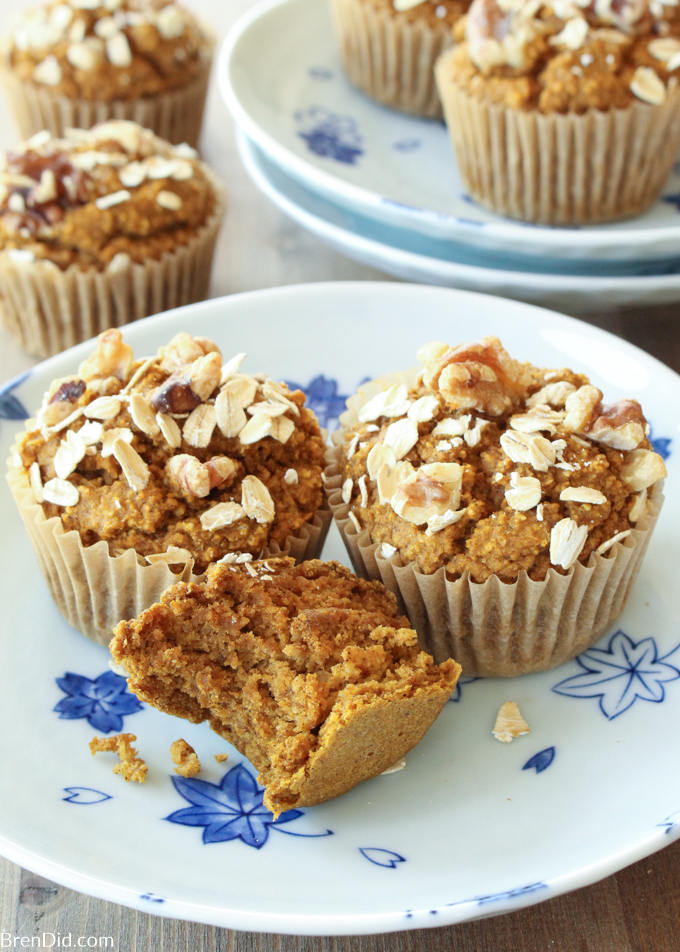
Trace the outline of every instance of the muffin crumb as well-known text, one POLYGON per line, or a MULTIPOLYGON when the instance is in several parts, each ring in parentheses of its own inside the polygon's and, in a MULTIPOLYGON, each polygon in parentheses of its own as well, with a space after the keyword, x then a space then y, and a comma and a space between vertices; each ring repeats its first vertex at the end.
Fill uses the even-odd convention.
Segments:
POLYGON ((113 766, 113 772, 122 775, 127 782, 132 781, 145 783, 148 768, 144 760, 137 756, 137 750, 132 746, 132 742, 137 740, 136 735, 129 733, 123 733, 102 739, 95 735, 89 745, 93 757, 98 752, 116 752, 121 762, 113 766))
POLYGON ((194 748, 183 739, 178 739, 171 744, 170 751, 173 762, 177 765, 174 769, 174 772, 184 777, 192 777, 198 774, 201 770, 201 764, 195 752, 194 748))

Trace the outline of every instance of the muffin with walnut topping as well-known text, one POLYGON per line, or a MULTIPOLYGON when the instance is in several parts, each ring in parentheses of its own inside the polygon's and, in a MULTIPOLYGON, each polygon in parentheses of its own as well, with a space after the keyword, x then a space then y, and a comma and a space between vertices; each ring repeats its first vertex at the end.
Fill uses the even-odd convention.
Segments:
POLYGON ((189 147, 174 147, 132 122, 113 120, 86 131, 70 129, 66 139, 55 139, 44 131, 6 154, 0 176, 0 316, 16 341, 37 357, 52 355, 99 332, 163 310, 201 300, 207 297, 214 244, 224 210, 224 191, 216 177, 189 147))
POLYGON ((509 676, 555 667, 590 646, 620 614, 637 573, 663 498, 660 484, 667 473, 662 458, 649 446, 647 422, 637 401, 624 399, 604 406, 602 393, 583 376, 566 369, 548 371, 511 359, 496 337, 467 345, 430 344, 419 351, 421 369, 378 379, 351 398, 326 469, 328 499, 355 567, 361 575, 378 578, 402 597, 410 619, 437 660, 453 655, 468 675, 509 676))
POLYGON ((114 625, 150 606, 170 583, 198 578, 210 563, 219 561, 245 563, 258 556, 288 554, 298 560, 318 556, 331 517, 323 510, 322 473, 325 447, 315 415, 304 406, 304 395, 266 377, 239 372, 244 353, 224 363, 218 346, 209 340, 180 333, 153 357, 136 359, 117 328, 101 334, 95 352, 81 364, 75 375, 53 381, 36 416, 18 436, 7 477, 55 602, 70 623, 92 639, 108 645, 114 625))
POLYGON ((5 37, 0 58, 0 73, 22 135, 27 138, 47 128, 54 136, 63 136, 69 127, 88 128, 99 122, 115 118, 135 121, 171 142, 198 145, 214 40, 192 15, 181 6, 166 0, 53 0, 43 6, 29 10, 17 19, 12 33, 5 37))
POLYGON ((656 201, 680 148, 680 7, 655 0, 583 0, 474 0, 466 18, 456 26, 457 46, 440 58, 434 71, 464 186, 474 199, 503 215, 546 225, 576 225, 610 221, 639 214, 656 201))
POLYGON ((441 53, 452 45, 452 29, 468 9, 470 0, 331 0, 331 10, 345 72, 352 83, 379 103, 409 114, 430 118, 442 118, 442 108, 434 77, 434 65, 441 53))

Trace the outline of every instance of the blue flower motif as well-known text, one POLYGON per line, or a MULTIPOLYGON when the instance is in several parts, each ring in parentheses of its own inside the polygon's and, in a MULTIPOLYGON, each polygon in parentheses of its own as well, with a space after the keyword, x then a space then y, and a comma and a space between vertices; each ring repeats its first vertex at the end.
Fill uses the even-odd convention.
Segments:
POLYGON ((519 898, 536 891, 547 888, 547 884, 543 882, 535 882, 524 886, 497 893, 480 896, 476 896, 469 899, 447 904, 447 906, 455 906, 467 903, 474 902, 481 906, 494 902, 503 900, 519 898))
POLYGON ((313 79, 327 81, 334 79, 334 72, 328 68, 322 67, 315 67, 313 66, 308 68, 308 75, 313 79))
POLYGON ((165 902, 164 898, 157 896, 153 893, 149 891, 147 893, 140 895, 140 899, 154 903, 160 904, 165 902))
POLYGON ((668 204, 675 205, 676 210, 680 211, 680 193, 675 193, 662 196, 662 201, 668 204))
POLYGON ((58 686, 67 696, 55 706, 54 711, 59 713, 61 719, 75 719, 86 718, 92 727, 103 733, 123 730, 123 716, 135 713, 143 709, 143 705, 139 701, 127 688, 126 679, 109 670, 93 680, 67 671, 64 677, 56 679, 58 686))
POLYGON ((654 437, 653 434, 653 429, 650 428, 649 440, 654 451, 660 455, 663 459, 667 459, 670 455, 671 451, 669 448, 672 442, 672 438, 654 437))
POLYGON ((359 852, 370 862, 376 865, 387 868, 396 868, 398 863, 406 862, 406 858, 395 852, 380 848, 359 848, 359 852))
POLYGON ((664 828, 666 834, 670 834, 680 822, 680 811, 676 811, 671 814, 661 823, 657 824, 658 827, 664 828))
POLYGON ((112 799, 111 795, 86 787, 75 786, 62 789, 70 795, 62 799, 66 802, 82 805, 88 805, 103 802, 109 799, 112 799))
POLYGON ((285 381, 290 390, 300 389, 305 393, 307 405, 317 416, 320 425, 330 430, 338 427, 338 418, 346 408, 347 395, 339 394, 337 381, 331 378, 327 378, 323 375, 318 375, 306 385, 290 381, 285 381))
POLYGON ((452 702, 458 702, 461 700, 462 692, 462 687, 482 679, 478 677, 472 677, 460 676, 452 694, 448 700, 452 702))
POLYGON ((357 123, 353 118, 336 114, 324 107, 315 105, 304 111, 295 112, 294 117, 298 127, 298 134, 306 143, 310 151, 324 158, 330 158, 345 164, 355 165, 359 157, 364 154, 363 139, 358 130, 357 123))
MULTIPOLYGON (((238 764, 227 772, 219 785, 193 778, 185 779, 173 776, 172 781, 178 793, 193 806, 174 812, 164 819, 177 824, 204 827, 202 838, 204 844, 240 839, 245 844, 256 849, 261 849, 267 841, 270 828, 290 822, 304 815, 301 810, 290 810, 283 813, 275 820, 272 813, 262 805, 264 791, 242 764, 238 764)), ((332 831, 328 830, 322 834, 311 834, 318 836, 332 835, 332 831)), ((310 834, 295 834, 302 837, 310 834)))
POLYGON ((620 629, 612 636, 606 649, 591 648, 576 659, 583 672, 560 682, 551 689, 559 694, 579 698, 599 698, 599 708, 608 719, 613 719, 629 709, 637 699, 660 703, 665 698, 664 683, 680 678, 680 670, 664 660, 678 648, 659 658, 655 640, 651 637, 635 642, 620 629))
POLYGON ((404 153, 409 153, 419 149, 422 145, 422 140, 417 138, 412 138, 408 139, 404 139, 393 142, 393 148, 398 151, 404 153))
POLYGON ((12 392, 23 383, 30 375, 31 371, 27 372, 11 381, 0 389, 0 419, 12 421, 25 421, 30 415, 23 404, 12 392))
POLYGON ((537 774, 548 768, 552 763, 555 757, 555 747, 549 747, 537 753, 526 762, 522 768, 524 770, 535 768, 537 774))

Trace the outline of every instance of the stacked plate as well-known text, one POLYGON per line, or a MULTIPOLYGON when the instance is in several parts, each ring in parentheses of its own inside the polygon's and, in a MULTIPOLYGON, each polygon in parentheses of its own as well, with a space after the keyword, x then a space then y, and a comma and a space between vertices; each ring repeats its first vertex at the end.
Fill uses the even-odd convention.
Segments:
POLYGON ((582 228, 546 228, 505 219, 477 206, 463 191, 446 129, 441 123, 404 116, 380 106, 348 84, 342 69, 327 5, 316 0, 266 0, 239 21, 228 37, 219 60, 219 80, 222 94, 237 124, 240 154, 253 181, 281 210, 343 253, 394 275, 421 282, 485 291, 576 312, 628 305, 655 304, 680 300, 680 162, 657 204, 644 215, 625 222, 582 228))

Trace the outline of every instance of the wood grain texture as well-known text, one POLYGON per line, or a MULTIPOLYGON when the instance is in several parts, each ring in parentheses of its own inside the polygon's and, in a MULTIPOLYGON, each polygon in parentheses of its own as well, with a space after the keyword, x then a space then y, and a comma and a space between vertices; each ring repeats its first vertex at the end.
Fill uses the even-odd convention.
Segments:
MULTIPOLYGON (((193 923, 158 918, 71 891, 0 859, 0 931, 29 939, 46 933, 90 937, 111 936, 113 952, 446 952, 658 952, 677 952, 680 948, 680 843, 675 844, 595 885, 512 914, 451 927, 363 937, 303 937, 240 933, 193 923)), ((230 198, 227 218, 218 243, 211 294, 218 295, 286 284, 332 280, 392 280, 379 272, 345 259, 288 220, 260 195, 242 169, 236 151, 232 126, 213 83, 209 99, 202 149, 204 156, 228 184, 230 198)), ((591 316, 591 322, 629 340, 680 372, 680 308, 673 306, 591 316)), ((219 4, 206 0, 184 0, 191 7, 212 22, 221 36, 252 0, 234 0, 219 4)), ((0 383, 33 365, 0 327, 0 383)), ((17 134, 0 100, 0 149, 10 148, 17 134)), ((0 5, 0 31, 6 27, 9 14, 35 0, 14 0, 0 5)))

